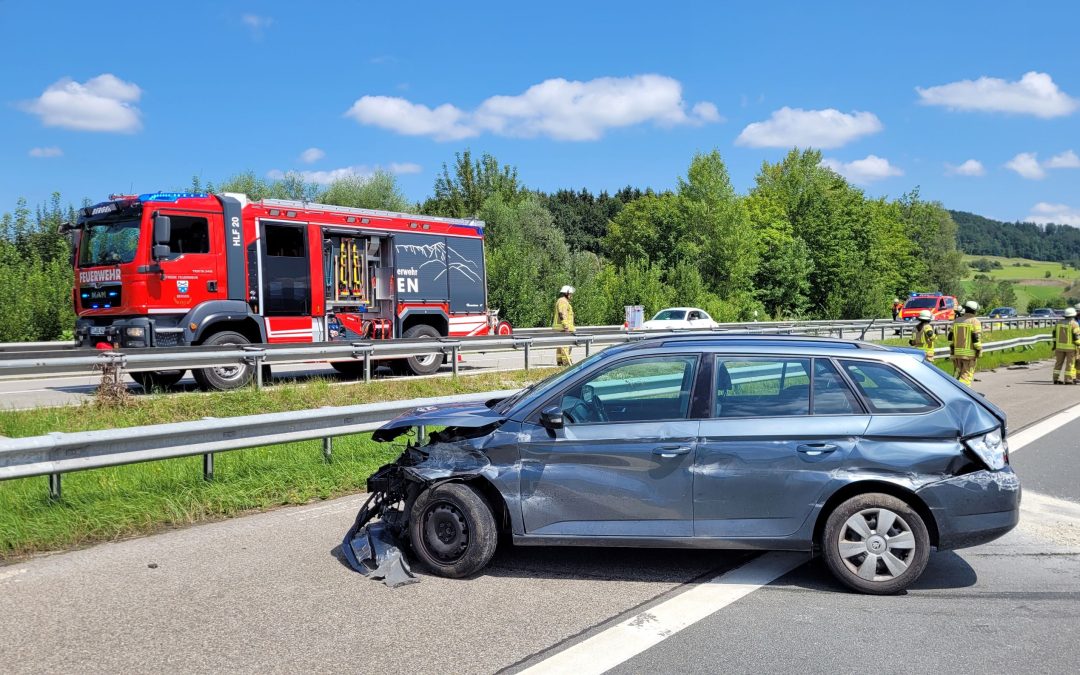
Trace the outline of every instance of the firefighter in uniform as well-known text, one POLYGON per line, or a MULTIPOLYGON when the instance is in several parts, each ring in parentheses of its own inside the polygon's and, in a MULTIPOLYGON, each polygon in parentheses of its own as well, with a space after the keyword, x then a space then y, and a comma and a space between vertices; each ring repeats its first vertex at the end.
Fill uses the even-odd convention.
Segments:
POLYGON ((982 348, 980 340, 981 325, 976 316, 979 306, 977 302, 969 301, 964 304, 964 314, 961 318, 956 319, 949 331, 950 349, 956 378, 965 385, 971 386, 973 382, 978 358, 981 354, 982 348))
POLYGON ((894 322, 898 320, 900 314, 903 308, 903 304, 899 298, 894 298, 892 306, 892 317, 894 322))
MULTIPOLYGON (((573 309, 570 300, 575 290, 573 286, 565 285, 560 289, 560 294, 555 304, 552 328, 569 334, 575 330, 573 309)), ((572 365, 571 348, 568 346, 556 348, 556 366, 567 366, 572 365)))
POLYGON ((922 350, 926 353, 928 361, 934 362, 934 342, 936 335, 933 327, 931 323, 932 319, 932 313, 928 310, 921 310, 918 316, 918 322, 914 328, 914 332, 912 338, 908 343, 912 346, 922 350))
POLYGON ((1075 308, 1069 307, 1064 310, 1064 318, 1055 325, 1053 335, 1053 344, 1055 355, 1055 362, 1053 376, 1053 384, 1076 384, 1075 373, 1075 366, 1077 345, 1080 341, 1080 326, 1075 319, 1077 312, 1075 308))

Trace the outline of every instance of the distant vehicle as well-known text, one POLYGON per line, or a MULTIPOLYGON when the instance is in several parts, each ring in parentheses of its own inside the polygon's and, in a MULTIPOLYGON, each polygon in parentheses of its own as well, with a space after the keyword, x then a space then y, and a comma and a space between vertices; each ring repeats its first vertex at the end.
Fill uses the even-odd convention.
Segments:
POLYGON ((928 309, 932 314, 934 321, 954 320, 957 310, 958 303, 955 296, 949 296, 938 293, 913 294, 906 302, 899 315, 898 320, 907 321, 913 321, 917 319, 920 312, 928 309))
POLYGON ((1040 317, 1044 318, 1056 316, 1054 310, 1050 308, 1038 308, 1030 312, 1030 316, 1035 317, 1040 317))
POLYGON ((989 314, 989 318, 1012 318, 1017 316, 1018 314, 1015 308, 1011 307, 1000 307, 992 309, 989 314))
POLYGON ((706 311, 697 308, 683 307, 663 309, 651 319, 641 324, 644 330, 663 330, 683 328, 713 328, 719 326, 706 311))

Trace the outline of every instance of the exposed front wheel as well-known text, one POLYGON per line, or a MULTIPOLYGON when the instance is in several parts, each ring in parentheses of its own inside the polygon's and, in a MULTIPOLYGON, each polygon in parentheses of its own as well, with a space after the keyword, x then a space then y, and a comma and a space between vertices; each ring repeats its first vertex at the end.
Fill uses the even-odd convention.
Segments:
MULTIPOLYGON (((240 363, 242 364, 197 369, 193 370, 193 374, 200 387, 206 390, 226 391, 239 388, 249 384, 255 374, 253 365, 240 363)), ((203 342, 202 346, 209 346, 247 345, 251 342, 243 335, 232 331, 224 331, 213 335, 203 342)))
POLYGON ((155 389, 166 389, 178 383, 186 374, 186 370, 170 370, 166 371, 153 371, 135 372, 129 373, 132 379, 141 386, 148 393, 155 389))
POLYGON ((467 485, 456 483, 444 483, 421 493, 416 499, 410 512, 409 525, 410 542, 417 557, 439 576, 458 578, 474 574, 486 566, 494 554, 498 539, 498 529, 490 507, 484 497, 467 485))
POLYGON ((820 542, 827 565, 835 577, 849 587, 863 593, 884 595, 899 593, 920 577, 927 564, 930 550, 929 534, 921 516, 904 501, 886 494, 871 493, 856 496, 840 504, 829 516, 820 542))

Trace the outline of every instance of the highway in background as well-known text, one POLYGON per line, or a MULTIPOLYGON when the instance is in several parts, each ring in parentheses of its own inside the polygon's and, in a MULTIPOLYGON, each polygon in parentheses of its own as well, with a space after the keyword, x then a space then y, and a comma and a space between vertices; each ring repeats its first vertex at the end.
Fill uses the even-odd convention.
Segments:
POLYGON ((1011 430, 1028 427, 1042 434, 1012 456, 1025 490, 1020 527, 987 546, 935 554, 921 580, 906 594, 894 597, 859 596, 840 587, 818 561, 790 558, 792 570, 765 585, 741 587, 741 597, 705 608, 706 617, 676 632, 657 624, 667 603, 686 602, 704 581, 760 565, 761 558, 739 552, 576 548, 500 548, 491 567, 470 580, 449 580, 422 574, 422 583, 391 589, 355 574, 339 560, 335 552, 362 499, 355 496, 187 528, 0 567, 0 672, 288 672, 483 673, 501 670, 553 673, 561 655, 576 649, 575 675, 584 675, 606 659, 616 658, 615 672, 991 672, 1080 672, 1080 493, 1080 407, 1080 387, 1052 387, 1047 363, 980 374, 975 388, 1008 410, 1011 430), (622 659, 648 640, 620 640, 601 652, 588 646, 625 622, 657 644, 622 659), (1070 409, 1074 421, 1062 423, 1053 414, 1070 409))

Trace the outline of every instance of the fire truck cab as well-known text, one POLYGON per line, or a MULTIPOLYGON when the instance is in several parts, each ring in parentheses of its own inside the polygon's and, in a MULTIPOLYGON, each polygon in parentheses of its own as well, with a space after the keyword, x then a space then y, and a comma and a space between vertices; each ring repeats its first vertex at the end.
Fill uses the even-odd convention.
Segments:
MULTIPOLYGON (((487 307, 483 222, 269 199, 252 203, 243 194, 155 193, 113 196, 107 201, 81 209, 76 223, 63 226, 75 243, 76 282, 74 292, 77 345, 94 348, 295 343, 510 334, 512 328, 487 307)), ((246 385, 253 377, 253 365, 197 369, 193 373, 202 388, 224 390, 246 385)), ((394 361, 396 367, 419 375, 436 371, 444 360, 437 354, 394 361)), ((145 386, 173 384, 183 376, 183 370, 132 375, 145 386)), ((362 364, 352 361, 331 364, 340 371, 354 374, 362 364)))

